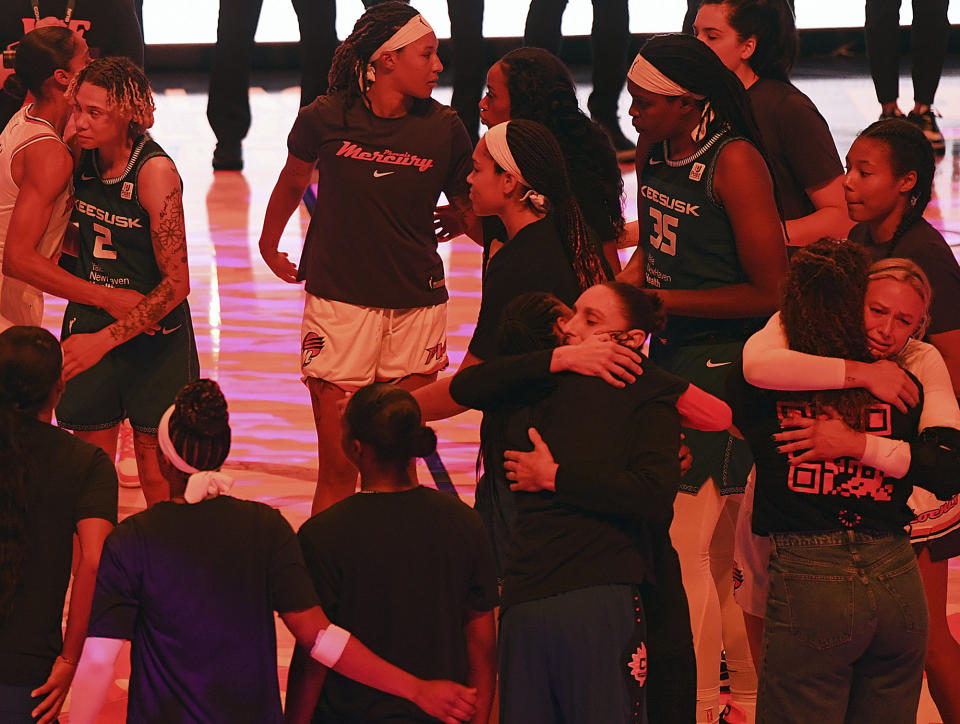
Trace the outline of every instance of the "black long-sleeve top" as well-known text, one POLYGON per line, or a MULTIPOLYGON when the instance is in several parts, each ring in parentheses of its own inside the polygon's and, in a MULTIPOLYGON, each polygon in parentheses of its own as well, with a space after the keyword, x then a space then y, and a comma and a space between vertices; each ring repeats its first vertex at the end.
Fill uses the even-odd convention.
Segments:
POLYGON ((555 492, 517 493, 517 512, 508 549, 502 600, 502 607, 592 586, 619 583, 639 583, 654 577, 653 555, 661 555, 679 482, 680 416, 674 405, 689 384, 644 360, 644 373, 627 388, 616 388, 599 379, 569 373, 549 374, 551 350, 513 357, 505 357, 467 368, 456 375, 449 391, 458 403, 486 411, 505 409, 503 436, 504 449, 532 450, 528 430, 536 427, 558 463, 555 492), (513 404, 519 395, 525 404, 513 404))

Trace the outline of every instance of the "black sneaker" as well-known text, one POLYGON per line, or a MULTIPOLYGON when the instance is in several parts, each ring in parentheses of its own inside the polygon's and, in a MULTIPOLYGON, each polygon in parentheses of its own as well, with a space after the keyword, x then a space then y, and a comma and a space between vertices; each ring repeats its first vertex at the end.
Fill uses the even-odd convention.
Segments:
POLYGON ((923 113, 916 113, 912 111, 908 114, 907 119, 919 128, 930 143, 934 151, 937 155, 941 155, 945 153, 945 142, 944 137, 937 125, 936 118, 937 114, 932 108, 923 113))
POLYGON ((241 144, 238 142, 234 144, 220 143, 218 142, 213 153, 212 166, 215 171, 239 171, 243 169, 243 161, 241 144))
POLYGON ((618 163, 624 164, 633 162, 635 158, 636 148, 636 144, 628 139, 623 132, 619 124, 615 119, 611 122, 607 122, 596 119, 594 119, 607 135, 611 142, 615 150, 618 163))

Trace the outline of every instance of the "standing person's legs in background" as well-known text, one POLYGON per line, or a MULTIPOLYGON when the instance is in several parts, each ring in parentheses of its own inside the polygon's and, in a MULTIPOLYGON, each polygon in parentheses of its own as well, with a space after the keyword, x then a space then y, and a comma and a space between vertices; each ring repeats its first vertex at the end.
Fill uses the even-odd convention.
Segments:
POLYGON ((717 721, 719 714, 720 685, 719 680, 721 650, 723 646, 720 601, 712 572, 710 548, 724 505, 724 497, 712 479, 707 479, 697 494, 679 493, 674 504, 674 519, 670 529, 670 536, 679 557, 684 588, 687 596, 697 665, 697 724, 717 721))
POLYGON ((618 101, 625 84, 628 65, 630 40, 628 0, 593 0, 592 52, 593 56, 593 88, 588 101, 588 107, 592 116, 606 131, 618 154, 618 160, 632 161, 635 144, 628 140, 620 127, 618 117, 618 101))
POLYGON ((531 0, 527 15, 524 33, 524 45, 544 48, 554 54, 559 56, 562 35, 561 26, 563 13, 568 0, 531 0))
POLYGON ((940 79, 947 50, 950 25, 947 14, 949 0, 913 0, 912 44, 912 75, 915 105, 907 118, 922 130, 936 153, 941 154, 945 151, 944 138, 937 125, 932 107, 940 79))
POLYGON ((336 31, 336 0, 293 0, 293 6, 298 19, 300 34, 301 68, 301 92, 300 107, 305 106, 327 91, 329 70, 338 42, 336 31))
POLYGON ((478 103, 482 95, 486 68, 482 28, 484 8, 484 0, 448 0, 448 11, 451 27, 451 48, 453 71, 453 93, 451 105, 460 116, 474 144, 478 142, 479 120, 479 112, 478 103))
POLYGON ((932 561, 929 547, 924 546, 917 557, 927 602, 929 619, 929 636, 925 667, 930 693, 938 709, 944 724, 960 724, 960 689, 956 685, 956 678, 960 668, 960 645, 951 633, 946 614, 948 573, 949 560, 932 561))
POLYGON ((210 77, 207 118, 218 141, 213 156, 213 166, 215 170, 240 170, 243 166, 241 142, 249 130, 251 119, 249 100, 249 91, 252 53, 262 0, 221 0, 216 43, 210 77))
POLYGON ((903 115, 897 104, 899 92, 899 13, 901 0, 866 0, 865 13, 865 36, 868 59, 878 101, 882 107, 881 118, 899 116, 903 115))
POLYGON ((757 675, 750 649, 743 612, 734 597, 734 545, 736 526, 743 495, 723 495, 723 508, 710 547, 710 564, 719 599, 723 648, 729 677, 731 701, 742 710, 747 724, 754 724, 756 713, 757 675))

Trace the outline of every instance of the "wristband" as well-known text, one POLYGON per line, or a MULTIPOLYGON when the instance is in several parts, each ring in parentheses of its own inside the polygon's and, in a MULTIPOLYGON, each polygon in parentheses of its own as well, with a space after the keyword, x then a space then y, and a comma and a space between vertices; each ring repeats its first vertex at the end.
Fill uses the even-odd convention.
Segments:
POLYGON ((320 631, 317 636, 313 647, 310 653, 311 657, 328 668, 333 668, 341 657, 351 635, 348 631, 331 623, 327 628, 320 631))

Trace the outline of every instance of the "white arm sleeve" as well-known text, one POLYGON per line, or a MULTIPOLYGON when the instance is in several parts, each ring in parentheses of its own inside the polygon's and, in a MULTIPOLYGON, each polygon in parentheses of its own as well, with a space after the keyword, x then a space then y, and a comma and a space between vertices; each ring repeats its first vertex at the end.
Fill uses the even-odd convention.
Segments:
POLYGON ((816 356, 790 350, 777 311, 764 327, 748 339, 743 349, 743 367, 745 380, 754 386, 766 389, 801 390, 843 389, 845 380, 845 363, 843 359, 816 356))

